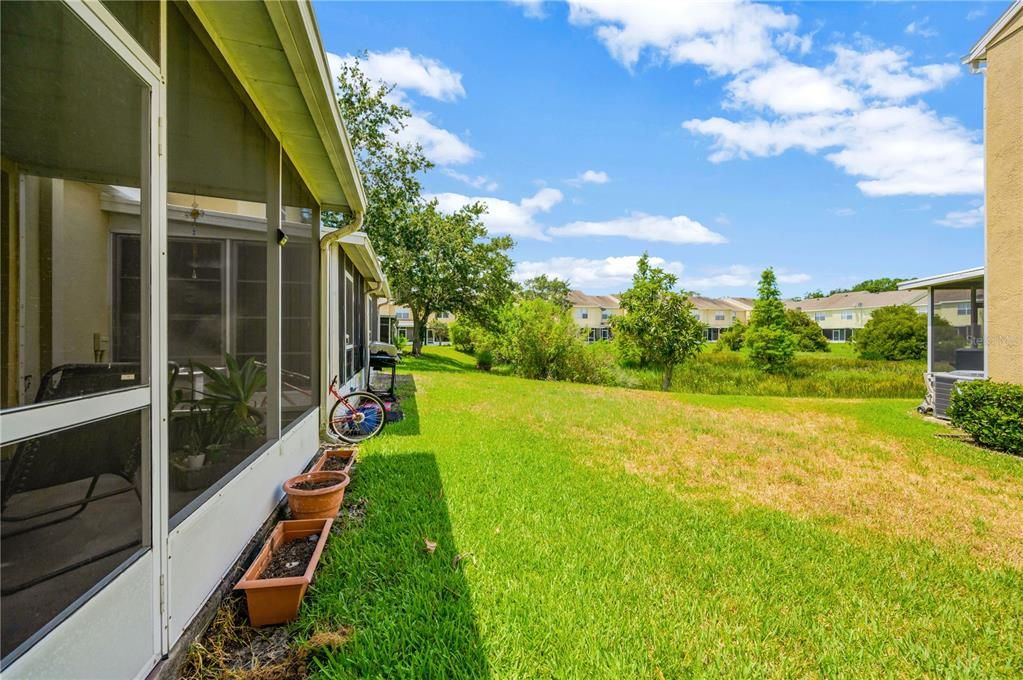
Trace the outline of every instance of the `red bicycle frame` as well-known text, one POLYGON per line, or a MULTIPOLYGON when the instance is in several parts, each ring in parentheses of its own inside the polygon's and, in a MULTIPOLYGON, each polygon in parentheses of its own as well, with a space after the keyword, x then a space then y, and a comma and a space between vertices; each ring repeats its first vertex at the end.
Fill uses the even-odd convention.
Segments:
POLYGON ((329 387, 329 392, 341 403, 345 406, 349 413, 355 414, 356 411, 349 403, 340 392, 337 386, 339 382, 338 376, 335 376, 332 381, 329 387))

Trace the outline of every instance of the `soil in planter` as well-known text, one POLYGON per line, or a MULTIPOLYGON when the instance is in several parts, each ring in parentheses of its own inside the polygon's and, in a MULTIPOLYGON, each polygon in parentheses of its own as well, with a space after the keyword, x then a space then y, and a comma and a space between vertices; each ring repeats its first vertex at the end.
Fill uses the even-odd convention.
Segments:
POLYGON ((305 572, 309 562, 315 550, 319 536, 314 535, 307 538, 296 539, 282 545, 272 553, 268 564, 258 578, 262 579, 282 578, 302 576, 305 572))
POLYGON ((323 480, 319 481, 304 481, 293 484, 292 487, 294 489, 306 491, 322 489, 340 484, 341 482, 337 480, 323 480))
POLYGON ((320 471, 343 471, 350 460, 350 458, 345 458, 334 456, 328 456, 323 465, 320 471))

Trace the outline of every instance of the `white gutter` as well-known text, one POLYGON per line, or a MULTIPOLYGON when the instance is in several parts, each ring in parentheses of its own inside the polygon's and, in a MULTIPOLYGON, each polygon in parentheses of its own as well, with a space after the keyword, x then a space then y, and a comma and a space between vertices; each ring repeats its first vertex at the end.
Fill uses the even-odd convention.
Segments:
MULTIPOLYGON (((338 338, 337 334, 329 333, 330 309, 329 280, 329 252, 331 248, 346 236, 360 229, 363 223, 364 215, 363 211, 355 211, 350 221, 320 238, 320 340, 320 363, 322 374, 325 379, 324 384, 320 385, 321 392, 325 395, 327 391, 326 386, 333 377, 325 374, 329 373, 331 345, 330 338, 338 338)), ((321 430, 325 429, 327 423, 328 407, 326 396, 322 396, 320 400, 320 422, 321 430)))

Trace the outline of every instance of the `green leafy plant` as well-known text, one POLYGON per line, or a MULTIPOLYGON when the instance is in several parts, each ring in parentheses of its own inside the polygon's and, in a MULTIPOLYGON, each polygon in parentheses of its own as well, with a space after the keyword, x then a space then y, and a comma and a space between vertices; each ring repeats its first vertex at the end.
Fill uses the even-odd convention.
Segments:
POLYGON ((470 326, 460 321, 456 321, 449 325, 449 333, 452 345, 456 350, 469 353, 475 352, 472 339, 472 330, 470 326))
POLYGON ((968 433, 979 443, 1001 451, 1023 455, 1023 386, 986 381, 963 381, 956 383, 947 412, 952 424, 968 433))
POLYGON ((612 324, 616 339, 639 350, 641 364, 661 369, 661 388, 664 392, 670 389, 675 368, 685 363, 699 353, 705 341, 703 324, 692 315, 693 305, 685 294, 676 291, 677 277, 659 268, 651 266, 648 256, 645 252, 638 262, 631 288, 620 296, 620 300, 624 315, 613 317, 612 324))
POLYGON ((226 371, 219 371, 209 366, 197 362, 194 364, 206 377, 201 399, 197 403, 210 412, 223 412, 229 415, 227 421, 235 439, 260 433, 264 417, 253 405, 255 395, 266 387, 267 379, 265 367, 258 365, 253 358, 247 359, 243 364, 239 365, 236 358, 229 353, 225 355, 226 371))
POLYGON ((184 443, 182 448, 185 455, 194 455, 205 454, 207 463, 217 462, 222 456, 224 450, 233 433, 233 417, 228 411, 204 405, 201 401, 193 402, 188 416, 185 422, 184 443))
POLYGON ((870 320, 854 336, 853 341, 856 351, 862 358, 871 359, 902 360, 921 359, 926 356, 927 346, 927 316, 918 313, 911 305, 900 305, 879 308, 873 311, 870 320))
POLYGON ((785 312, 786 322, 795 339, 797 350, 804 352, 830 352, 830 344, 824 334, 820 325, 806 314, 798 310, 788 308, 785 312))
POLYGON ((489 371, 492 369, 494 361, 493 353, 488 350, 482 350, 476 356, 476 367, 481 370, 485 371, 489 371))
POLYGON ((747 325, 741 322, 737 321, 721 332, 715 347, 715 351, 723 351, 727 350, 734 351, 738 351, 744 346, 747 325))
POLYGON ((406 336, 402 335, 397 335, 394 340, 394 344, 398 352, 402 353, 406 352, 410 344, 406 336))
POLYGON ((792 365, 796 350, 796 341, 788 325, 775 274, 769 267, 763 272, 758 288, 758 298, 754 304, 750 325, 745 337, 751 363, 760 370, 769 373, 775 374, 788 372, 792 365))

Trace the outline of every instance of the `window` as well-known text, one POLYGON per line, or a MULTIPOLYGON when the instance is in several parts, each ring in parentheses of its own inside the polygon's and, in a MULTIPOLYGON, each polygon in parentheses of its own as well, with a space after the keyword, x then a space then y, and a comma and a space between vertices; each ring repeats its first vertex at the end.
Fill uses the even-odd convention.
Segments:
POLYGON ((147 465, 150 459, 149 409, 131 399, 148 400, 149 367, 150 341, 148 332, 118 337, 115 319, 119 311, 135 318, 135 328, 148 328, 149 304, 138 295, 116 299, 109 292, 118 261, 137 281, 150 279, 149 258, 143 258, 141 243, 148 242, 151 211, 147 173, 152 116, 150 88, 63 3, 4 2, 0 14, 0 204, 0 454, 2 465, 3 532, 0 538, 0 654, 6 667, 19 647, 55 626, 60 614, 150 544, 147 465), (122 195, 134 196, 137 212, 127 220, 137 239, 117 249, 105 203, 122 195), (76 408, 96 419, 81 425, 50 403, 77 397, 76 408), (19 431, 12 425, 30 414, 36 424, 19 431), (125 363, 114 360, 115 351, 130 357, 125 363))
POLYGON ((716 342, 719 338, 720 332, 720 328, 709 327, 704 329, 704 335, 706 340, 712 342, 716 342))
POLYGON ((588 311, 586 310, 578 310, 577 315, 579 319, 584 320, 588 319, 588 311))
POLYGON ((715 321, 724 321, 725 319, 725 313, 722 311, 717 311, 719 312, 715 312, 715 316, 714 317, 715 321))
POLYGON ((410 319, 410 311, 405 308, 398 308, 395 312, 395 318, 402 320, 406 320, 410 319))
POLYGON ((817 322, 821 322, 827 320, 827 314, 824 312, 814 312, 814 320, 817 322))
POLYGON ((601 317, 602 321, 608 321, 612 316, 611 310, 603 309, 601 313, 601 317))
POLYGON ((699 319, 701 319, 701 315, 700 310, 696 309, 694 309, 690 311, 694 318, 699 319))
POLYGON ((854 316, 854 312, 851 310, 843 310, 840 314, 840 320, 853 320, 854 316))
POLYGON ((971 307, 969 302, 958 302, 957 305, 957 316, 970 316, 971 312, 971 307))
POLYGON ((437 319, 441 320, 445 320, 450 318, 451 315, 447 312, 441 312, 437 314, 437 319))

